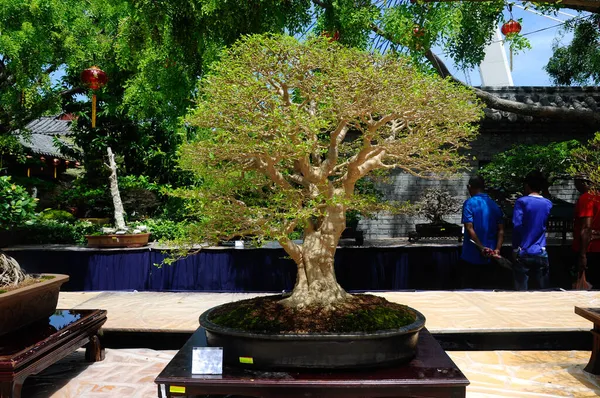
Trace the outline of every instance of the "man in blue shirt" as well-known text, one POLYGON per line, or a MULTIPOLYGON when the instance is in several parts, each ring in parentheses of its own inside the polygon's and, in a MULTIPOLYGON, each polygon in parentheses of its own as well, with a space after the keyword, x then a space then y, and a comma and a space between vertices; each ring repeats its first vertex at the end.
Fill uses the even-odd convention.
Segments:
POLYGON ((533 287, 539 289, 549 288, 549 263, 546 248, 546 226, 552 205, 551 201, 545 198, 540 194, 547 184, 544 176, 539 170, 528 174, 525 179, 524 196, 518 199, 515 203, 513 215, 513 234, 512 243, 514 266, 513 264, 514 285, 516 290, 527 290, 529 281, 533 287))
POLYGON ((462 213, 462 222, 464 226, 464 238, 461 256, 462 280, 462 288, 493 288, 492 273, 489 265, 490 261, 489 257, 484 256, 476 245, 492 249, 495 255, 499 255, 503 240, 504 231, 502 210, 484 191, 485 183, 481 175, 470 178, 467 188, 471 197, 464 202, 462 213))

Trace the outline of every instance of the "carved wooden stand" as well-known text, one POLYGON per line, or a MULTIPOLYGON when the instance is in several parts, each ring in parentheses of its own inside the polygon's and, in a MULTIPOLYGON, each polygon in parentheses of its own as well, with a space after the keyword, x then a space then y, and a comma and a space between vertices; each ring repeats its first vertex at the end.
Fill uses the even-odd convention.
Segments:
POLYGON ((276 372, 224 367, 222 376, 198 375, 191 375, 192 348, 207 346, 204 328, 199 328, 154 381, 158 384, 158 398, 181 397, 210 394, 247 396, 269 398, 289 397, 294 398, 316 397, 347 398, 403 397, 456 398, 465 397, 466 387, 469 382, 436 341, 425 328, 420 331, 416 357, 410 363, 375 369, 340 371, 284 371, 276 372))
POLYGON ((47 321, 39 322, 0 337, 0 398, 20 398, 22 386, 26 378, 32 374, 36 374, 85 345, 86 349, 85 359, 92 362, 104 360, 104 350, 101 345, 98 334, 101 327, 107 319, 105 310, 58 310, 47 321))

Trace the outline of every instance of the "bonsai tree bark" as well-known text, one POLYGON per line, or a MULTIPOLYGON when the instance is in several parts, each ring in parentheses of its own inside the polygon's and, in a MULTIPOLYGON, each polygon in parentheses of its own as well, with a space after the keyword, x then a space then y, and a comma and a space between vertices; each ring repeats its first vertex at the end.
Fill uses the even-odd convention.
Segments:
POLYGON ((245 235, 278 240, 298 268, 296 283, 292 293, 283 303, 297 309, 311 304, 329 308, 341 305, 351 298, 337 282, 334 267, 334 256, 340 236, 345 227, 346 210, 368 211, 379 204, 354 192, 357 181, 376 170, 400 168, 416 176, 451 173, 461 168, 463 158, 459 153, 476 134, 476 128, 470 124, 482 116, 481 108, 471 91, 434 75, 421 74, 405 58, 375 55, 352 48, 345 48, 322 37, 301 43, 289 36, 251 36, 242 40, 225 52, 200 87, 198 108, 190 118, 190 122, 205 129, 204 138, 182 147, 182 166, 203 176, 203 186, 184 192, 199 204, 197 210, 205 219, 190 232, 193 239, 210 240, 245 235), (305 239, 301 245, 292 241, 293 233, 301 230, 305 239))
POLYGON ((117 167, 114 155, 110 147, 107 148, 109 162, 108 166, 111 171, 109 178, 110 184, 110 189, 112 200, 113 200, 114 210, 115 225, 118 230, 126 230, 126 225, 124 219, 124 209, 122 203, 118 186, 117 171, 117 167))
POLYGON ((22 282, 26 279, 26 275, 23 271, 18 263, 15 259, 0 252, 0 287, 16 286, 22 282))

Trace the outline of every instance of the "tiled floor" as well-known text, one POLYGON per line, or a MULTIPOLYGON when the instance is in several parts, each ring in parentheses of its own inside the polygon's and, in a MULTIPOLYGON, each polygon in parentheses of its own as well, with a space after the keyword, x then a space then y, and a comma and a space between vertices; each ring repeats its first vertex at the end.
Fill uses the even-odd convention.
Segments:
MULTIPOLYGON (((471 382, 467 390, 467 398, 500 397, 600 397, 600 378, 585 373, 582 369, 589 358, 589 352, 575 351, 549 352, 527 351, 515 352, 509 351, 480 352, 447 352, 471 382)), ((153 380, 166 365, 176 351, 157 351, 146 349, 124 349, 120 350, 108 349, 104 361, 89 365, 84 362, 84 352, 80 350, 40 374, 27 379, 22 398, 157 398, 157 390, 153 380)))
MULTIPOLYGON (((422 312, 427 319, 426 327, 432 332, 484 331, 525 330, 529 331, 548 330, 554 331, 565 330, 590 330, 591 323, 574 313, 574 306, 593 307, 600 307, 600 293, 584 291, 525 292, 435 291, 423 291, 421 292, 395 292, 375 293, 395 302, 406 304, 422 312)), ((104 328, 111 329, 144 330, 173 330, 193 332, 198 326, 198 318, 201 313, 215 305, 256 296, 258 294, 238 293, 195 293, 121 292, 61 292, 59 300, 59 308, 108 309, 108 320, 104 328)))
MULTIPOLYGON (((593 292, 391 292, 381 294, 390 300, 407 304, 421 311, 427 318, 428 330, 439 333, 444 331, 535 330, 590 330, 591 323, 573 313, 573 306, 600 307, 600 294, 593 292)), ((460 352, 447 352, 471 382, 466 392, 469 398, 492 397, 591 397, 600 396, 600 377, 589 375, 582 370, 589 358, 589 352, 577 351, 480 351, 460 352)), ((108 349, 105 361, 89 365, 83 361, 83 352, 79 351, 26 382, 23 398, 70 398, 157 397, 157 390, 153 381, 175 353, 174 351, 157 351, 146 349, 108 349)), ((253 296, 249 294, 98 292, 88 293, 61 293, 59 308, 99 308, 108 310, 107 328, 124 330, 171 330, 192 331, 197 328, 200 313, 214 305, 253 296)))

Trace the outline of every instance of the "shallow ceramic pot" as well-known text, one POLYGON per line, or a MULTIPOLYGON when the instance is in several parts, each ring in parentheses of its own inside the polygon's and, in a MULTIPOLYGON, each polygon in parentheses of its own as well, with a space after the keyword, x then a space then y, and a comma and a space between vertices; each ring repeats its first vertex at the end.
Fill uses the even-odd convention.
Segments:
POLYGON ((86 236, 88 242, 87 247, 103 247, 107 248, 130 247, 142 247, 148 244, 150 233, 145 233, 141 234, 121 234, 97 235, 86 235, 86 236))
POLYGON ((415 322, 402 328, 369 333, 325 334, 273 334, 249 332, 219 326, 208 320, 212 311, 221 306, 216 306, 200 315, 200 325, 205 328, 208 346, 223 347, 223 360, 225 365, 238 366, 255 369, 283 370, 288 369, 340 369, 378 367, 410 361, 415 356, 419 331, 424 327, 425 317, 417 310, 407 307, 415 316, 415 322))
POLYGON ((56 309, 60 289, 61 285, 69 280, 69 276, 60 274, 42 274, 42 276, 52 277, 51 279, 43 280, 37 283, 3 293, 0 293, 0 336, 23 327, 52 315, 56 309))

